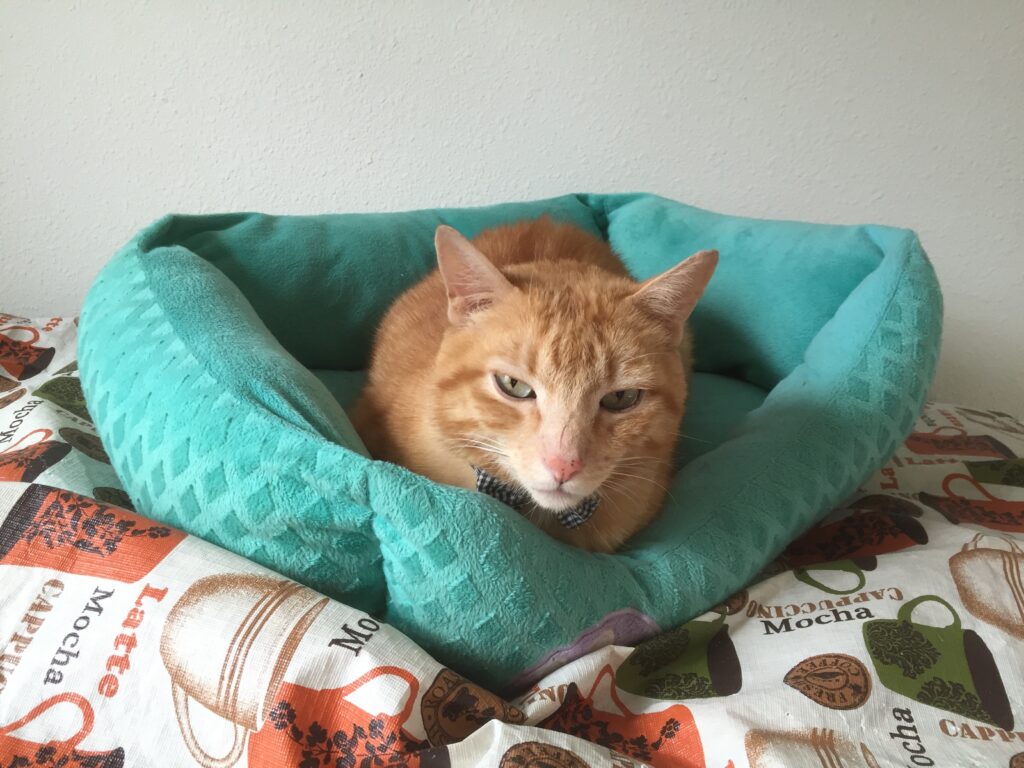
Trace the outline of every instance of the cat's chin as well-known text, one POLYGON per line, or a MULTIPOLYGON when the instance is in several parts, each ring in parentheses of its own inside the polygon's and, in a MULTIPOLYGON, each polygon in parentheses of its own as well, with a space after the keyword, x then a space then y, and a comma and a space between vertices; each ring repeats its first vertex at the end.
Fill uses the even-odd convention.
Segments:
POLYGON ((530 488, 529 492, 534 501, 543 509, 555 512, 573 507, 580 503, 585 497, 570 493, 560 489, 545 491, 530 488))

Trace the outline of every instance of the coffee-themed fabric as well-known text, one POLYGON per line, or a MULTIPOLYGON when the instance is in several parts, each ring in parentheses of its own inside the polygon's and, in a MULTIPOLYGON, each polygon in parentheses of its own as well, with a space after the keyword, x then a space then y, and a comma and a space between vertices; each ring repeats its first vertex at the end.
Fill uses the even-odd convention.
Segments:
POLYGON ((821 524, 800 538, 755 582, 712 611, 681 626, 663 627, 637 611, 620 611, 524 668, 508 690, 490 691, 440 663, 382 621, 174 528, 147 520, 132 510, 85 410, 75 359, 76 325, 73 318, 33 320, 0 316, 0 766, 360 766, 708 766, 1019 766, 1024 761, 1024 423, 1010 415, 976 406, 927 404, 911 435, 884 468, 821 524))

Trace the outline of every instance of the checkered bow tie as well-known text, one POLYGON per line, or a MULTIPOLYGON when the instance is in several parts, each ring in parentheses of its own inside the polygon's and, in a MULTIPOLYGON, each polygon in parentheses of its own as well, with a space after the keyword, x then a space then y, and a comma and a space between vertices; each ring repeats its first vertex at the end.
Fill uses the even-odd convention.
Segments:
MULTIPOLYGON (((514 508, 519 508, 530 502, 531 498, 529 494, 525 489, 498 479, 481 468, 474 467, 476 475, 476 486, 478 491, 488 495, 514 508)), ((568 529, 575 529, 586 523, 594 513, 600 501, 600 495, 595 493, 579 502, 575 507, 551 511, 561 525, 568 529)))

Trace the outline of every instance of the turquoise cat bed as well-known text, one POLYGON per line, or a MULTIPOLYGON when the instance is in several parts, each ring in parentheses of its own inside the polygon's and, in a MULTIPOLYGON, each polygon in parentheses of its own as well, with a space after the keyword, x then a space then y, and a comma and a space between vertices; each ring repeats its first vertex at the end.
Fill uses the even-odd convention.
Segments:
POLYGON ((165 217, 140 233, 102 271, 89 293, 80 319, 80 364, 87 401, 110 457, 138 510, 230 549, 396 625, 445 663, 491 686, 518 685, 597 643, 629 642, 697 615, 748 581, 795 536, 857 488, 909 432, 933 373, 940 333, 941 299, 933 272, 913 232, 873 226, 841 227, 721 216, 651 195, 582 195, 484 208, 387 214, 277 217, 254 214, 165 217), (494 498, 437 484, 396 466, 370 460, 343 412, 359 389, 375 326, 393 298, 434 266, 433 232, 443 222, 470 236, 489 226, 547 213, 607 237, 636 277, 644 279, 703 247, 721 251, 720 266, 692 319, 698 360, 670 501, 656 522, 616 555, 589 554, 558 544, 494 498))

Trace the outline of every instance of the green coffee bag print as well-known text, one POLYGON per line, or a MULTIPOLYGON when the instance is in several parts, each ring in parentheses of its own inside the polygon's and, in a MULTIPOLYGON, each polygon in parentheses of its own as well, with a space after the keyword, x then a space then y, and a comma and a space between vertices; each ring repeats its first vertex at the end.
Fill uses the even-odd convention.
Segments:
POLYGON ((936 595, 923 595, 902 605, 896 619, 877 619, 864 624, 863 637, 880 683, 895 692, 925 704, 1012 731, 1014 721, 1003 682, 990 651, 982 639, 972 630, 962 628, 959 613, 948 603, 936 595), (930 602, 937 603, 949 610, 953 620, 946 626, 935 626, 913 621, 913 614, 916 607, 930 602))

